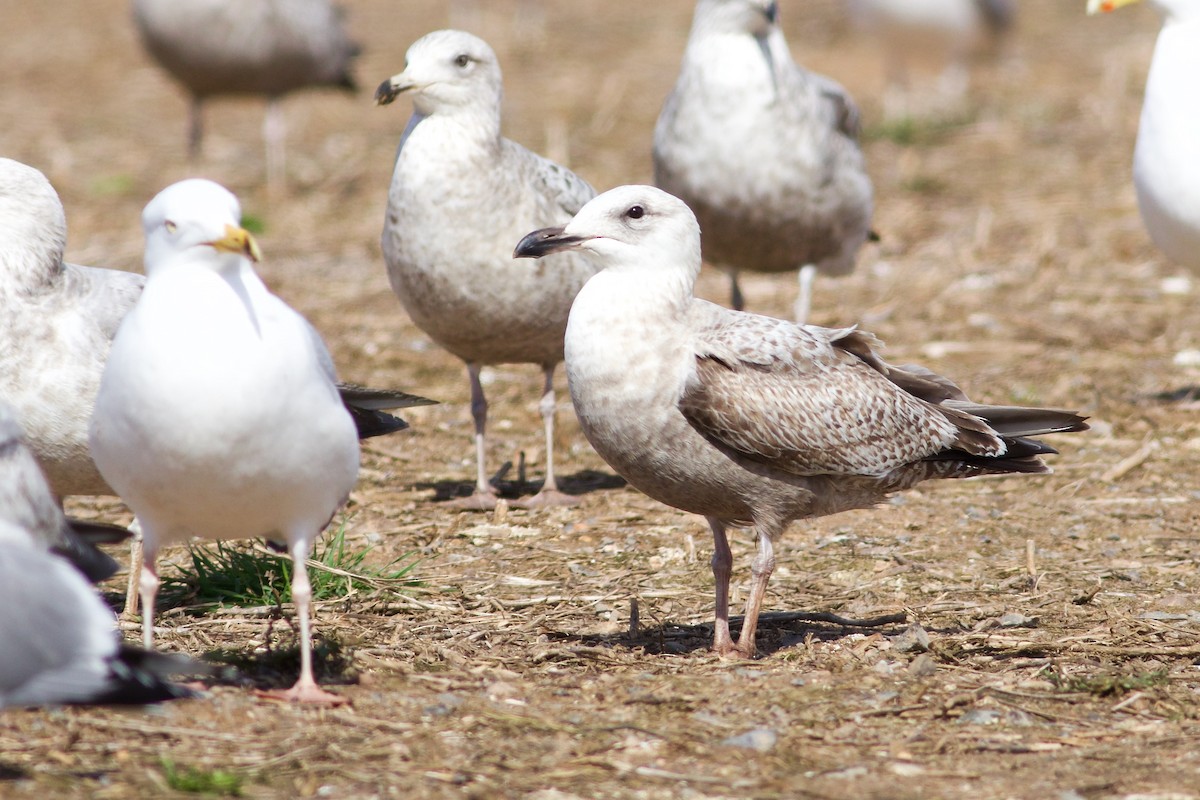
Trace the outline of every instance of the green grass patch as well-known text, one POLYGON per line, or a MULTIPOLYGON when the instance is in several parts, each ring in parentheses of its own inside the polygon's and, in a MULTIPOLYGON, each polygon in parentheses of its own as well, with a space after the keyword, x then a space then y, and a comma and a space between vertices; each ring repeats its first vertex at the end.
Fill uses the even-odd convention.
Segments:
MULTIPOLYGON (((163 576, 160 594, 163 607, 276 606, 291 602, 292 563, 289 555, 273 553, 257 542, 218 542, 210 545, 192 545, 189 549, 190 562, 176 568, 175 573, 163 576)), ((336 533, 316 545, 307 565, 314 601, 325 601, 343 599, 353 594, 387 590, 395 591, 420 584, 408 575, 418 562, 409 552, 379 567, 367 564, 367 557, 373 548, 354 550, 346 546, 344 528, 339 528, 336 533)))
POLYGON ((161 764, 165 781, 169 788, 181 792, 229 797, 242 797, 243 777, 232 771, 221 769, 204 770, 194 767, 182 767, 175 764, 171 759, 162 758, 161 764))
POLYGON ((243 213, 241 220, 241 227, 253 234, 258 235, 262 235, 266 229, 266 224, 264 219, 257 215, 250 213, 243 213))
POLYGON ((1067 676, 1055 671, 1048 676, 1057 689, 1068 692, 1083 692, 1102 697, 1117 697, 1131 692, 1144 690, 1166 684, 1169 680, 1168 671, 1164 669, 1126 675, 1116 674, 1107 674, 1067 676))
POLYGON ((862 138, 868 142, 886 140, 903 147, 937 144, 951 134, 973 122, 973 117, 969 115, 925 118, 907 116, 883 121, 864 129, 862 138))

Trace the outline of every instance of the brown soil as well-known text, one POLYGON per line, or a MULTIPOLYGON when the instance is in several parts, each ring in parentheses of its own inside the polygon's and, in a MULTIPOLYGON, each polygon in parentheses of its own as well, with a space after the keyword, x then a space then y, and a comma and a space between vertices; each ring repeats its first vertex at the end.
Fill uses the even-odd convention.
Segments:
MULTIPOLYGON (((783 545, 767 603, 771 612, 830 611, 856 618, 903 612, 929 635, 927 648, 902 624, 866 631, 781 617, 763 621, 760 660, 726 663, 709 654, 713 593, 704 523, 623 487, 586 444, 564 402, 559 440, 567 489, 584 495, 577 509, 485 515, 453 511, 435 500, 465 486, 472 474, 464 369, 408 323, 387 286, 378 241, 392 156, 408 107, 375 109, 369 95, 310 94, 288 100, 290 194, 271 201, 264 190, 258 101, 214 102, 203 162, 185 162, 183 97, 141 53, 124 0, 64 0, 13 5, 0 51, 0 152, 44 169, 63 197, 70 226, 69 257, 77 262, 140 269, 140 207, 165 184, 196 172, 228 184, 262 223, 266 281, 322 330, 346 379, 420 392, 444 403, 411 411, 412 432, 369 442, 361 482, 344 517, 347 539, 380 563, 408 552, 420 556, 415 590, 365 592, 317 607, 317 634, 342 649, 321 680, 353 703, 332 711, 260 701, 252 690, 289 684, 267 651, 294 642, 291 628, 262 609, 163 613, 161 647, 201 655, 224 647, 252 660, 249 678, 214 685, 202 698, 144 710, 74 709, 5 712, 0 723, 0 795, 127 798, 168 794, 163 762, 239 772, 248 797, 817 798, 1091 798, 1200 796, 1196 498, 1200 432, 1194 406, 1154 404, 1144 396, 1200 379, 1172 362, 1176 351, 1199 346, 1194 295, 1163 292, 1160 281, 1178 272, 1150 247, 1137 216, 1128 168, 1144 78, 1158 21, 1148 8, 1088 20, 1080 2, 1023 3, 1020 31, 999 58, 978 64, 968 106, 947 125, 919 124, 912 137, 873 137, 865 146, 878 197, 875 226, 882 236, 848 279, 817 281, 816 323, 861 323, 888 342, 891 360, 920 362, 958 379, 976 399, 1076 407, 1093 417, 1093 432, 1056 440, 1055 475, 929 484, 882 507, 796 525, 783 545), (760 728, 760 750, 728 741, 760 728)), ((506 73, 508 135, 571 165, 598 187, 649 180, 649 131, 676 71, 691 11, 686 2, 350 0, 349 23, 366 48, 357 73, 368 88, 401 69, 408 43, 451 20, 446 5, 496 47, 506 73), (544 30, 513 19, 544 6, 544 30)), ((868 127, 877 129, 883 82, 878 54, 846 25, 834 1, 785 4, 785 22, 796 57, 844 82, 862 102, 868 127)), ((531 481, 542 474, 535 368, 492 369, 491 463, 525 454, 531 481)), ((745 284, 751 309, 787 315, 796 289, 788 278, 751 277, 745 284)), ((753 541, 736 539, 735 601, 744 596, 753 541)), ((74 503, 72 509, 128 521, 117 502, 74 503)), ((725 279, 706 273, 699 292, 724 302, 725 279)))

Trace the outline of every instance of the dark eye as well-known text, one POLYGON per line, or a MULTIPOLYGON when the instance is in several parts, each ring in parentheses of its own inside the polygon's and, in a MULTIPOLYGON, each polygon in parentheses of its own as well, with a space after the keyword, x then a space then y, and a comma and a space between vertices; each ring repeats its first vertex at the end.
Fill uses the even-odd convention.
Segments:
POLYGON ((641 219, 645 214, 645 209, 640 205, 635 205, 626 211, 626 217, 633 219, 641 219))
POLYGON ((470 63, 470 59, 468 55, 464 54, 460 54, 455 58, 454 62, 459 68, 464 68, 470 63))

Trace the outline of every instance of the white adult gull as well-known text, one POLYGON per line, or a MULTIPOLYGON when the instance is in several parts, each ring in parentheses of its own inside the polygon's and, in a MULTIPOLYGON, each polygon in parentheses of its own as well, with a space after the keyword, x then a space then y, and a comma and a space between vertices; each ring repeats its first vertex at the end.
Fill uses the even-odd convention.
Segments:
POLYGON ((263 537, 286 541, 294 564, 292 591, 300 628, 301 671, 298 682, 280 697, 305 702, 340 702, 341 698, 321 690, 313 679, 309 615, 311 591, 305 564, 314 540, 348 496, 358 474, 359 448, 354 424, 339 395, 332 361, 318 333, 297 313, 268 291, 252 267, 260 255, 253 237, 241 227, 238 200, 222 186, 196 178, 169 186, 144 208, 146 286, 135 308, 126 316, 114 341, 97 396, 89 438, 97 467, 137 516, 145 539, 141 589, 144 646, 152 647, 157 576, 156 561, 161 546, 198 537, 216 540, 263 537))
POLYGON ((285 126, 281 98, 288 93, 306 88, 326 86, 354 90, 351 65, 360 48, 347 36, 340 11, 328 0, 215 0, 133 0, 134 18, 146 50, 190 94, 188 143, 191 157, 199 156, 202 138, 202 105, 209 97, 235 95, 259 95, 267 97, 267 111, 262 132, 266 141, 268 185, 280 187, 284 176, 284 146, 285 126))
MULTIPOLYGON (((1197 92, 1197 81, 1200 76, 1200 3, 1195 0, 1147 0, 1163 16, 1163 26, 1157 40, 1147 81, 1133 158, 1134 181, 1141 217, 1152 241, 1167 258, 1195 273, 1200 273, 1200 97, 1197 92)), ((1111 11, 1139 0, 1089 0, 1087 12, 1111 11)))
POLYGON ((79 570, 53 553, 64 550, 68 558, 80 552, 71 541, 72 534, 22 434, 14 409, 0 398, 0 643, 0 707, 71 703, 145 703, 191 695, 189 691, 166 681, 167 673, 193 671, 194 662, 153 658, 145 653, 119 644, 112 614, 79 570))
POLYGON ((567 170, 500 135, 501 74, 495 53, 482 39, 460 31, 442 30, 423 36, 408 49, 405 70, 380 84, 375 99, 382 106, 403 93, 411 96, 415 110, 398 146, 381 242, 391 286, 415 324, 441 346, 466 363, 471 390, 471 409, 475 425, 476 477, 475 493, 462 504, 472 508, 492 508, 496 501, 485 470, 487 403, 479 376, 482 365, 531 362, 543 368, 544 386, 540 407, 545 429, 546 476, 541 492, 521 505, 535 506, 571 503, 575 499, 558 491, 553 458, 554 401, 553 374, 563 355, 563 334, 572 299, 595 270, 585 259, 571 253, 533 270, 511 260, 511 244, 532 227, 565 224, 595 193, 589 184, 567 170))
POLYGON ((955 478, 990 473, 1035 473, 1047 471, 1039 456, 1055 451, 1028 436, 1086 429, 1082 416, 1065 411, 972 404, 951 381, 919 367, 894 367, 880 360, 875 336, 852 329, 826 329, 726 309, 693 297, 693 286, 701 265, 700 230, 686 204, 657 188, 625 185, 596 197, 566 227, 534 231, 520 242, 514 255, 537 257, 571 248, 588 253, 604 267, 575 298, 566 334, 566 367, 571 395, 583 431, 596 451, 630 484, 663 503, 707 517, 714 539, 713 571, 716 583, 715 651, 723 655, 754 656, 757 619, 775 561, 775 544, 791 521, 874 505, 890 494, 931 478, 955 478), (732 556, 725 532, 730 525, 752 525, 758 539, 743 627, 737 644, 732 640, 727 617, 732 556))
POLYGON ((698 0, 677 83, 663 106, 654 131, 653 158, 656 185, 686 201, 700 221, 704 259, 730 273, 733 307, 740 310, 745 303, 737 280, 740 269, 773 273, 799 270, 799 290, 794 309, 796 321, 805 321, 811 306, 811 286, 817 272, 838 276, 852 271, 857 253, 870 234, 872 188, 857 140, 859 127, 858 110, 845 90, 833 80, 796 65, 777 22, 777 3, 772 0, 698 0))

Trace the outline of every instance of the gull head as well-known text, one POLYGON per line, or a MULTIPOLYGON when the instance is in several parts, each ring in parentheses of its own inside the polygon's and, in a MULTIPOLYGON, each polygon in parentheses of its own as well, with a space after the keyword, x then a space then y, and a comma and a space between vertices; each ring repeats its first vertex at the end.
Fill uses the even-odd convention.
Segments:
POLYGON ((431 114, 441 110, 489 104, 498 110, 501 96, 501 73, 495 53, 485 41, 468 33, 455 30, 441 30, 427 34, 415 42, 407 51, 405 70, 383 82, 375 92, 376 105, 387 105, 402 93, 411 93, 415 107, 423 114, 431 114))
POLYGON ((229 190, 209 180, 190 179, 171 185, 158 194, 143 210, 142 223, 146 239, 145 266, 147 274, 180 256, 209 263, 216 269, 237 268, 249 261, 260 261, 261 253, 253 236, 240 225, 241 210, 237 199, 229 190))
POLYGON ((48 273, 57 273, 60 269, 66 238, 66 223, 64 210, 57 194, 45 176, 35 168, 11 159, 0 158, 0 271, 6 285, 21 285, 27 280, 44 280, 48 273))
POLYGON ((766 36, 778 22, 778 4, 776 0, 699 0, 696 7, 693 29, 707 33, 719 34, 740 33, 760 37, 766 36))
POLYGON ((593 256, 602 267, 661 271, 668 270, 685 271, 694 277, 700 270, 700 230, 694 214, 683 201, 655 187, 640 185, 620 186, 600 194, 584 205, 572 220, 563 227, 537 230, 524 237, 514 250, 514 257, 539 258, 556 252, 577 249, 593 256))
MULTIPOLYGON (((1200 4, 1192 0, 1147 0, 1148 4, 1157 8, 1166 21, 1181 21, 1194 18, 1200 18, 1200 4)), ((1094 14, 1102 12, 1112 12, 1122 7, 1134 4, 1142 0, 1088 0, 1087 7, 1087 14, 1094 14)))

